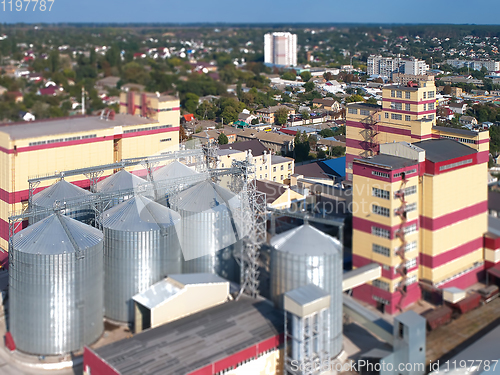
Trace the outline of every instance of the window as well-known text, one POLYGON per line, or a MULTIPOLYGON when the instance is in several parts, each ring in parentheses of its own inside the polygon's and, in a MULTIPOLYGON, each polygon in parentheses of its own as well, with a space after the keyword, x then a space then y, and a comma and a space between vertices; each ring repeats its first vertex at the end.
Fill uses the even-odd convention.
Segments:
POLYGON ((450 164, 439 167, 439 171, 441 171, 451 169, 459 166, 466 165, 472 163, 472 159, 468 159, 466 160, 465 160, 450 164))
MULTIPOLYGON (((411 241, 413 242, 407 242, 405 246, 405 253, 416 249, 417 247, 417 242, 415 241, 411 241)), ((399 249, 401 247, 396 247, 398 248, 395 248, 395 254, 399 249)))
POLYGON ((377 171, 372 171, 372 175, 379 176, 377 177, 389 178, 389 174, 387 173, 385 173, 377 171))
POLYGON ((429 103, 428 106, 428 110, 434 110, 435 108, 435 103, 429 103))
POLYGON ((411 121, 411 116, 409 115, 405 115, 405 121, 407 122, 411 121))
POLYGON ((281 170, 284 170, 284 165, 281 165, 281 170))
POLYGON ((408 174, 409 175, 417 172, 417 169, 413 169, 408 171, 395 173, 393 177, 396 178, 402 176, 403 172, 407 178, 408 174))
POLYGON ((225 166, 223 162, 222 164, 222 168, 226 167, 225 166))
POLYGON ((260 166, 260 171, 262 171, 262 166, 260 166))
POLYGON ((358 110, 354 108, 348 108, 348 112, 349 114, 353 114, 357 115, 358 114, 358 110))
POLYGON ((430 99, 435 97, 435 92, 433 91, 429 91, 428 94, 428 98, 430 99))
POLYGON ((389 117, 389 113, 387 112, 385 112, 385 118, 388 119, 389 117))
POLYGON ((475 141, 472 139, 468 139, 455 137, 451 136, 442 135, 439 137, 443 138, 452 139, 457 141, 461 143, 470 143, 475 144, 475 141))
POLYGON ((433 120, 434 119, 434 115, 433 114, 429 114, 431 115, 428 115, 428 119, 433 120))
POLYGON ((400 114, 396 114, 392 113, 391 115, 391 119, 396 120, 397 120, 401 121, 402 119, 402 115, 400 114))
POLYGON ((426 99, 427 95, 426 97, 426 92, 423 92, 423 99, 426 99))
POLYGON ((373 204, 372 207, 372 212, 379 215, 387 217, 390 217, 390 210, 387 208, 383 207, 373 204))
MULTIPOLYGON (((417 190, 417 186, 415 185, 413 185, 405 188, 404 193, 405 197, 411 195, 416 194, 417 190)), ((399 192, 398 190, 396 193, 395 191, 394 198, 398 199, 396 198, 400 198, 396 196, 399 192)))
POLYGON ((424 103, 423 106, 423 111, 426 111, 427 109, 427 104, 424 103))
POLYGON ((372 281, 372 285, 378 288, 388 291, 389 289, 389 285, 388 283, 378 279, 372 281))
POLYGON ((276 177, 273 177, 273 181, 276 181, 276 177))
POLYGON ((386 199, 390 199, 390 192, 385 190, 380 189, 373 187, 372 190, 372 196, 379 198, 386 199))
POLYGON ((167 142, 172 140, 172 138, 167 138, 165 139, 161 139, 160 142, 167 142))
POLYGON ((371 230, 373 235, 380 237, 389 239, 390 237, 390 232, 389 230, 373 226, 372 226, 371 230))
POLYGON ((269 175, 265 174, 265 178, 267 179, 267 176, 269 175))
POLYGON ((267 164, 265 167, 265 170, 269 169, 268 168, 267 164))
POLYGON ((370 114, 370 111, 368 110, 362 110, 361 108, 360 113, 360 115, 367 116, 371 115, 370 114))
POLYGON ((406 111, 410 111, 411 109, 411 105, 409 103, 405 103, 405 109, 406 111))
POLYGON ((416 267, 417 263, 417 259, 415 258, 411 259, 406 262, 406 268, 409 269, 416 267))
POLYGON ((288 170, 291 170, 292 166, 292 164, 290 163, 288 163, 288 170))
POLYGON ((373 252, 389 257, 390 255, 390 249, 386 247, 377 244, 373 244, 372 247, 373 252))
POLYGON ((402 91, 397 91, 396 94, 397 99, 398 98, 402 98, 402 91))
POLYGON ((415 202, 411 203, 406 205, 406 212, 409 212, 416 211, 417 207, 417 203, 415 202))
POLYGON ((410 285, 413 284, 417 282, 417 275, 411 275, 413 276, 409 276, 406 280, 406 285, 410 285))
POLYGON ((348 169, 352 169, 351 170, 353 169, 353 164, 354 163, 350 162, 348 164, 348 169))
POLYGON ((283 180, 283 175, 282 176, 281 174, 280 179, 283 180))
POLYGON ((417 226, 415 223, 404 228, 404 231, 405 235, 411 234, 416 232, 417 230, 417 226))
POLYGON ((391 90, 391 97, 395 97, 396 95, 396 94, 395 90, 391 90))
POLYGON ((391 102, 391 109, 402 110, 402 103, 391 102))
POLYGON ((259 178, 260 179, 262 179, 262 173, 259 178))
POLYGON ((405 91, 405 97, 406 99, 410 99, 411 98, 411 94, 408 90, 406 93, 405 91))
POLYGON ((292 177, 291 176, 291 175, 292 174, 288 173, 288 178, 292 177))

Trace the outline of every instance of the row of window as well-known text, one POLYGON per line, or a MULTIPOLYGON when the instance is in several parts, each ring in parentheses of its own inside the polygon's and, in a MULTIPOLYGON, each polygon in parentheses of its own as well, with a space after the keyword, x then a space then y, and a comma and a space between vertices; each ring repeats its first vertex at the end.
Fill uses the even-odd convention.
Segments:
POLYGON ((375 197, 389 200, 390 198, 390 192, 385 190, 380 189, 373 187, 372 190, 372 195, 375 197))
POLYGON ((442 166, 439 167, 439 171, 440 171, 451 169, 460 166, 464 165, 471 164, 473 160, 472 159, 469 159, 465 160, 442 166))
MULTIPOLYGON (((372 251, 375 253, 388 257, 392 254, 389 248, 378 244, 373 243, 372 246, 372 251)), ((405 248, 405 253, 416 249, 417 247, 417 241, 413 241, 411 242, 406 243, 405 248)), ((394 255, 396 255, 397 250, 398 252, 399 247, 397 247, 394 251, 394 255)), ((407 265, 407 269, 413 267, 417 264, 415 263, 415 265, 411 265, 411 267, 407 265)), ((376 227, 371 227, 374 228, 376 227)), ((416 258, 415 261, 416 262, 416 258)))
POLYGON ((456 137, 450 136, 442 135, 439 137, 444 138, 455 140, 461 143, 469 143, 474 144, 476 143, 474 139, 469 139, 456 137))
POLYGON ((389 283, 386 282, 378 279, 372 281, 372 285, 376 287, 384 290, 389 291, 389 283))
POLYGON ((171 125, 160 125, 162 126, 157 126, 141 128, 129 129, 124 131, 123 133, 125 134, 134 132, 138 132, 154 130, 167 128, 171 128, 173 126, 171 125))
POLYGON ((172 138, 168 138, 164 139, 161 139, 160 142, 168 142, 172 140, 172 138))
MULTIPOLYGON (((401 91, 391 90, 391 97, 400 98, 404 97, 403 96, 403 92, 401 91)), ((410 99, 411 97, 411 92, 407 91, 405 93, 405 99, 410 99)))
MULTIPOLYGON (((408 196, 415 194, 416 194, 417 190, 417 186, 415 185, 411 186, 409 186, 404 189, 404 195, 405 197, 408 196)), ((395 198, 399 198, 395 195, 399 192, 395 192, 394 197, 395 198)))
POLYGON ((399 177, 403 175, 404 172, 405 176, 406 177, 407 177, 412 174, 417 172, 417 169, 415 168, 407 171, 401 172, 399 172, 394 174, 394 178, 395 178, 399 177))
POLYGON ((389 178, 389 174, 387 173, 376 171, 372 171, 372 175, 385 178, 389 178))
POLYGON ((380 216, 390 217, 390 210, 387 208, 383 207, 373 204, 372 207, 372 212, 375 214, 382 215, 380 216))
MULTIPOLYGON (((406 213, 414 211, 417 209, 417 204, 416 202, 412 202, 414 203, 407 204, 405 208, 405 211, 406 213)), ((399 209, 395 209, 394 211, 394 215, 397 216, 397 215, 396 211, 399 209)))
MULTIPOLYGON (((403 115, 394 113, 393 114, 392 112, 390 116, 392 120, 402 121, 403 119, 403 115)), ((422 116, 422 119, 427 119, 425 118, 432 120, 434 119, 434 114, 430 114, 426 116, 422 116)), ((411 120, 411 115, 405 115, 405 117, 404 118, 406 122, 410 122, 411 120)), ((385 112, 385 118, 388 119, 389 117, 389 113, 387 112, 385 112)))
POLYGON ((389 239, 390 237, 390 231, 386 229, 377 227, 376 226, 372 226, 371 230, 373 235, 377 235, 376 236, 389 239))
POLYGON ((66 142, 84 139, 96 138, 98 136, 95 134, 91 134, 93 135, 89 135, 70 137, 66 138, 54 139, 44 141, 32 142, 29 143, 29 146, 34 146, 46 144, 51 144, 55 143, 66 142))

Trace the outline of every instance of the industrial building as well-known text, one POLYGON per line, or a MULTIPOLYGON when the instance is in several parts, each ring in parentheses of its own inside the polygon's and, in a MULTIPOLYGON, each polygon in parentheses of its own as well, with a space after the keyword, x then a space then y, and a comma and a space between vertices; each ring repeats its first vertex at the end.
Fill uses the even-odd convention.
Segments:
MULTIPOLYGON (((158 154, 162 152, 178 150, 179 112, 179 98, 146 94, 136 97, 130 93, 122 96, 120 115, 107 110, 100 116, 77 116, 68 118, 52 119, 29 122, 0 124, 0 160, 2 173, 0 179, 0 248, 6 250, 9 233, 8 222, 9 213, 27 208, 30 186, 28 179, 35 177, 73 169, 90 167, 117 162, 121 160, 158 154)), ((81 175, 64 178, 82 188, 88 188, 90 184, 89 179, 81 175)), ((35 193, 49 186, 54 180, 48 184, 36 186, 35 193)))

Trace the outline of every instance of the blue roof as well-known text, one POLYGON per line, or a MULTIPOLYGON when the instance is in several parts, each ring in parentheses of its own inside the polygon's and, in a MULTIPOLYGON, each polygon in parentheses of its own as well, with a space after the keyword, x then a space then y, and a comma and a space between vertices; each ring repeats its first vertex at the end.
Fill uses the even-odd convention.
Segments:
POLYGON ((340 142, 337 140, 339 139, 336 139, 333 135, 332 137, 327 137, 322 139, 325 140, 340 142))
POLYGON ((332 172, 340 177, 345 177, 346 174, 345 169, 346 158, 345 157, 334 158, 336 159, 330 159, 320 162, 321 163, 326 167, 331 170, 332 170, 332 172))

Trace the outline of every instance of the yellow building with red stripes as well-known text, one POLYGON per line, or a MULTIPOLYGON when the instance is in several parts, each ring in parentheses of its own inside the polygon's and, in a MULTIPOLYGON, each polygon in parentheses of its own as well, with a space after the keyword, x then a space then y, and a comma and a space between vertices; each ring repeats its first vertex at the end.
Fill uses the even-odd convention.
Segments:
MULTIPOLYGON (((435 126, 434 80, 423 81, 405 86, 389 86, 383 89, 383 106, 356 103, 348 105, 346 130, 347 142, 346 173, 352 183, 353 201, 353 268, 374 262, 382 265, 382 278, 354 289, 354 296, 392 313, 402 309, 421 298, 421 286, 433 289, 454 286, 465 289, 484 276, 485 263, 485 246, 485 234, 488 230, 487 217, 487 164, 489 156, 489 132, 479 132, 435 126)), ((490 254, 487 259, 495 259, 490 254)))
MULTIPOLYGON (((26 207, 29 194, 28 179, 38 176, 51 175, 57 172, 112 163, 125 159, 152 155, 167 151, 178 150, 179 136, 180 107, 178 98, 151 94, 140 95, 138 100, 132 95, 122 94, 120 113, 107 112, 101 116, 77 116, 68 118, 52 119, 30 122, 0 124, 0 163, 1 167, 0 178, 0 248, 7 250, 9 233, 8 218, 12 211, 18 211, 26 207)), ((89 181, 84 175, 67 178, 71 182, 85 188, 89 187, 89 181)), ((52 182, 48 180, 46 185, 39 186, 34 193, 49 186, 52 182)))

